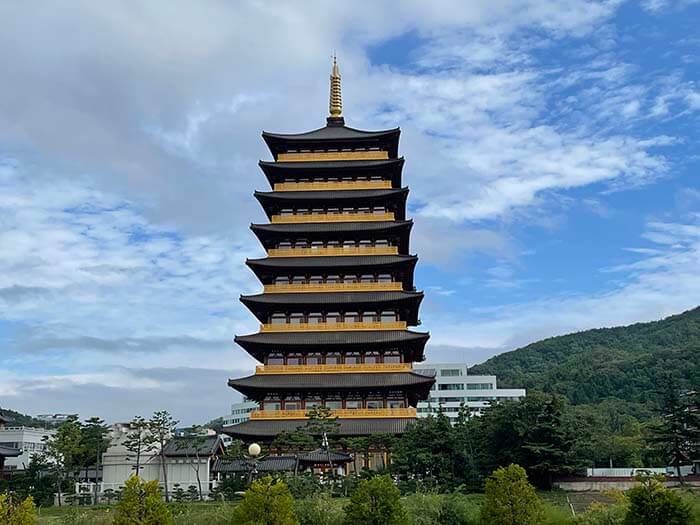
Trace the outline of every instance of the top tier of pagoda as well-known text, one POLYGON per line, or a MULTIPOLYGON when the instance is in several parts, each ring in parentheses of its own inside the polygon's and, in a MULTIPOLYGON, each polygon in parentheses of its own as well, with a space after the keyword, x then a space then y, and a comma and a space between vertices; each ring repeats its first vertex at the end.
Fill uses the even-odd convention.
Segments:
POLYGON ((331 77, 330 115, 325 127, 307 133, 293 134, 262 133, 275 161, 260 161, 272 191, 254 193, 271 222, 250 227, 267 252, 267 257, 245 261, 263 284, 263 293, 241 297, 242 302, 262 324, 258 333, 236 337, 236 342, 261 363, 253 376, 228 381, 230 386, 259 403, 261 409, 252 413, 249 421, 225 428, 228 434, 248 440, 273 439, 280 431, 291 431, 303 424, 311 407, 326 406, 338 417, 340 435, 361 435, 402 432, 408 422, 416 417, 415 407, 418 400, 426 398, 435 379, 412 372, 412 362, 421 360, 429 334, 412 331, 407 328, 419 324, 418 310, 423 294, 414 288, 413 276, 417 258, 408 251, 412 221, 405 218, 408 189, 401 186, 403 159, 398 157, 399 128, 383 131, 364 131, 346 127, 342 114, 339 71, 335 60, 331 77))

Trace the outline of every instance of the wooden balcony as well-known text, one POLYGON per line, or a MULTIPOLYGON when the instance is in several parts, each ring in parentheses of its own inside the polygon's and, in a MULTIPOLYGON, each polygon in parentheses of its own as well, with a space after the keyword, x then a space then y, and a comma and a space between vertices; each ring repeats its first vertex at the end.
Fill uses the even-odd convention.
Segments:
POLYGON ((349 322, 327 323, 270 324, 262 324, 260 332, 304 332, 327 331, 366 330, 404 330, 408 327, 405 321, 393 321, 391 322, 349 322))
MULTIPOLYGON (((337 409, 332 411, 332 415, 336 417, 345 419, 356 418, 416 418, 417 414, 416 409, 412 407, 406 408, 388 408, 366 409, 337 409)), ((255 420, 286 419, 308 419, 307 410, 255 410, 250 413, 250 419, 255 420)))
POLYGON ((343 214, 339 213, 335 214, 317 214, 283 215, 272 215, 271 220, 272 224, 299 223, 332 222, 365 222, 388 221, 393 221, 395 217, 394 212, 387 212, 385 213, 363 213, 343 214))
POLYGON ((261 375, 313 374, 346 373, 378 373, 409 372, 413 371, 411 363, 366 363, 364 364, 329 364, 307 365, 260 365, 256 366, 256 374, 261 375))
POLYGON ((385 180, 369 180, 367 181, 332 181, 304 182, 276 183, 273 187, 274 191, 317 191, 340 190, 386 189, 391 189, 392 185, 391 181, 385 180))
POLYGON ((324 161, 368 160, 387 160, 389 157, 387 151, 369 150, 363 151, 336 151, 314 152, 301 152, 279 153, 277 157, 277 162, 301 162, 324 161))
POLYGON ((348 256, 371 255, 398 255, 398 246, 362 246, 342 247, 295 248, 273 248, 268 250, 268 256, 273 257, 297 257, 320 256, 348 256))
POLYGON ((361 283, 293 283, 264 285, 264 293, 312 293, 335 292, 351 292, 374 291, 401 291, 403 288, 403 283, 399 282, 365 282, 361 283))

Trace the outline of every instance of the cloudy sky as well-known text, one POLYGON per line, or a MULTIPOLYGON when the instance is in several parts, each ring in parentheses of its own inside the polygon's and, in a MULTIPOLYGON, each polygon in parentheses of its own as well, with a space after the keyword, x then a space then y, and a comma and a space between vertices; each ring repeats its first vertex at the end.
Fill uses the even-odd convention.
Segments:
POLYGON ((343 77, 344 111, 348 125, 368 130, 402 126, 401 152, 407 159, 403 180, 410 186, 409 211, 415 222, 412 250, 420 255, 416 285, 426 291, 421 328, 431 331, 428 359, 475 362, 541 338, 588 328, 652 320, 696 306, 700 297, 700 189, 698 183, 700 124, 700 2, 670 0, 620 1, 549 0, 312 2, 219 1, 75 2, 1 2, 0 81, 0 406, 30 413, 73 412, 115 421, 165 408, 189 424, 225 414, 237 395, 225 385, 227 378, 249 373, 255 362, 232 343, 233 335, 255 332, 257 324, 236 298, 261 288, 242 262, 263 253, 247 226, 265 219, 251 193, 266 186, 256 160, 269 158, 260 131, 299 132, 317 128, 325 123, 331 53, 337 51, 343 77))

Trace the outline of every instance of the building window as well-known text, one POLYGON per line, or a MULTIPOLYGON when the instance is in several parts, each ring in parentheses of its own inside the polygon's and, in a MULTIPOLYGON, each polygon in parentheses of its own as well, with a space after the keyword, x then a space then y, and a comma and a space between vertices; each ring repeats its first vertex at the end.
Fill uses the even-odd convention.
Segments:
POLYGON ((306 358, 306 364, 309 365, 318 365, 322 363, 322 358, 321 354, 309 354, 306 358))
POLYGON ((308 324, 318 324, 322 323, 323 319, 323 317, 321 313, 310 313, 308 317, 308 324))
POLYGON ((402 400, 389 400, 388 403, 388 408, 405 408, 405 402, 402 400))
POLYGON ((359 353, 349 353, 345 355, 344 359, 344 363, 347 364, 359 364, 360 360, 360 356, 359 353))
POLYGON ((451 390, 460 390, 464 389, 464 384, 454 383, 446 383, 444 384, 438 384, 438 390, 446 391, 451 390))
POLYGON ((265 402, 261 402, 261 409, 264 410, 280 410, 281 408, 281 403, 278 401, 263 401, 265 402))
POLYGON ((401 355, 397 352, 388 352, 384 354, 383 358, 383 362, 386 363, 400 363, 401 361, 401 355))
POLYGON ((493 384, 491 383, 467 383, 467 390, 492 390, 493 388, 493 384))
POLYGON ((264 364, 275 365, 283 365, 284 363, 284 356, 281 354, 270 354, 267 358, 266 363, 264 364))
POLYGON ((462 374, 462 370, 460 369, 443 369, 441 370, 440 371, 440 375, 444 377, 450 377, 461 376, 462 374))
POLYGON ((304 317, 303 313, 292 313, 289 318, 289 324, 302 324, 304 321, 304 317))
POLYGON ((363 358, 364 363, 368 364, 372 364, 379 363, 380 361, 380 357, 379 353, 375 352, 371 352, 364 355, 364 360, 363 358))
POLYGON ((360 400, 346 400, 345 404, 345 408, 348 409, 361 409, 362 407, 362 401, 360 400))
POLYGON ((286 315, 282 313, 276 313, 272 315, 270 320, 271 324, 286 324, 286 315))
POLYGON ((344 316, 344 322, 351 323, 355 323, 360 321, 360 317, 358 312, 346 312, 344 316))
POLYGON ((324 404, 326 408, 333 410, 337 410, 342 408, 342 401, 340 400, 326 400, 324 404))
POLYGON ((326 355, 325 360, 325 364, 334 365, 340 364, 340 355, 335 353, 331 354, 330 353, 326 355))
POLYGON ((379 409, 384 407, 384 405, 383 400, 374 399, 372 400, 367 400, 366 403, 366 408, 369 409, 379 409))
POLYGON ((364 323, 368 323, 375 322, 377 314, 376 312, 363 312, 362 315, 362 322, 364 323))
POLYGON ((303 363, 303 359, 301 354, 291 354, 287 356, 287 365, 300 365, 303 363))
POLYGON ((389 322, 394 322, 398 319, 397 318, 396 312, 390 311, 383 311, 381 314, 380 320, 382 323, 389 322))
POLYGON ((326 314, 326 323, 337 323, 341 322, 341 314, 338 312, 330 312, 326 314))

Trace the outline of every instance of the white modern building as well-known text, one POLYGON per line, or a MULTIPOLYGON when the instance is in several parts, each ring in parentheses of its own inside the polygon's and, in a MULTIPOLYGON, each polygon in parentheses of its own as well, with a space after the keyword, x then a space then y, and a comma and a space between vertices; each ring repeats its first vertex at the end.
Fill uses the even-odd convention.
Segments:
POLYGON ((23 451, 18 457, 8 457, 5 461, 4 466, 5 470, 22 470, 27 468, 33 456, 44 451, 46 446, 44 440, 53 435, 56 431, 47 429, 19 426, 0 426, 0 446, 4 447, 17 449, 23 451))
POLYGON ((259 406, 257 402, 243 399, 244 401, 231 404, 231 411, 230 415, 223 416, 223 425, 227 426, 241 423, 250 419, 250 413, 255 410, 259 409, 259 406))
POLYGON ((526 389, 498 389, 496 376, 490 376, 469 375, 467 364, 443 363, 416 363, 413 368, 419 373, 429 375, 435 374, 436 382, 431 389, 429 399, 417 403, 417 417, 427 417, 431 415, 437 415, 440 410, 449 418, 453 420, 457 417, 462 403, 469 408, 472 415, 478 415, 493 402, 519 399, 526 396, 526 389))
POLYGON ((35 416, 35 419, 49 424, 58 425, 66 422, 73 418, 77 417, 79 414, 65 414, 57 413, 55 414, 39 414, 35 416))

